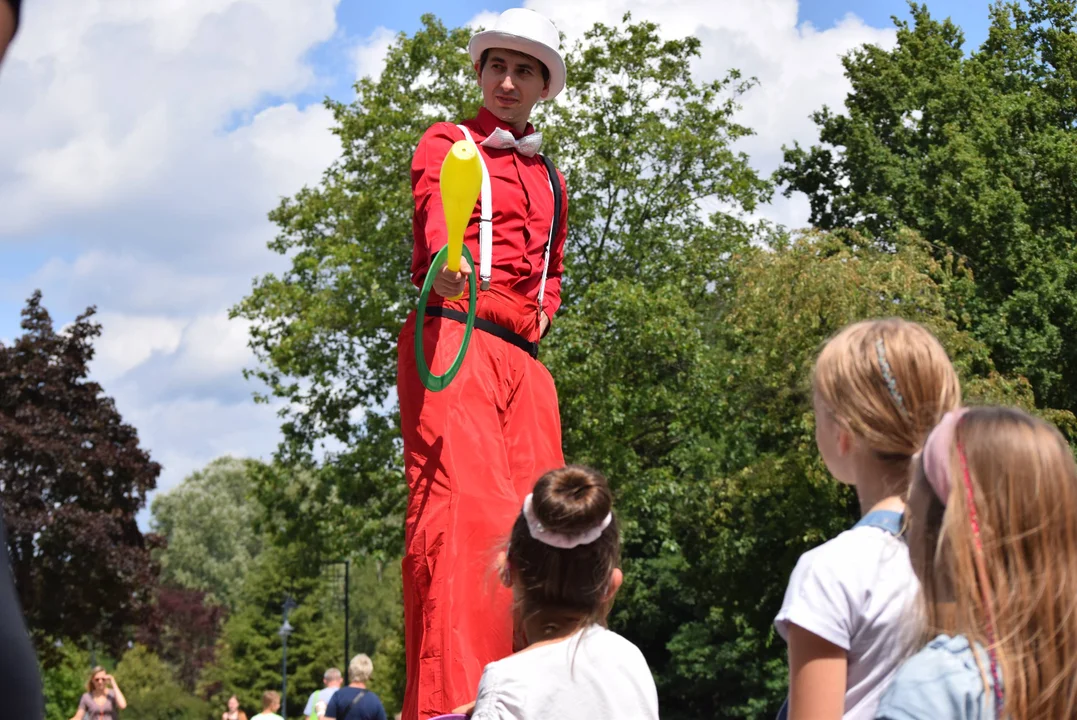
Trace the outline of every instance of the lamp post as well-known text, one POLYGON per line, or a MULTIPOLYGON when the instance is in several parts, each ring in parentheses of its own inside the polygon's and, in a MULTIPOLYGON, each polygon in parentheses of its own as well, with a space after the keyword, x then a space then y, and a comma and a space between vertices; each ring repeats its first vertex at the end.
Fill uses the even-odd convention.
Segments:
POLYGON ((282 689, 281 700, 282 704, 281 708, 283 717, 287 717, 287 639, 294 630, 293 626, 288 621, 288 615, 291 610, 295 609, 297 603, 289 596, 287 596, 282 606, 283 612, 283 621, 278 633, 282 640, 282 689))
POLYGON ((331 566, 344 565, 344 588, 343 599, 344 621, 344 660, 345 676, 350 658, 349 631, 349 601, 350 579, 350 559, 343 559, 345 560, 323 562, 322 565, 331 566))

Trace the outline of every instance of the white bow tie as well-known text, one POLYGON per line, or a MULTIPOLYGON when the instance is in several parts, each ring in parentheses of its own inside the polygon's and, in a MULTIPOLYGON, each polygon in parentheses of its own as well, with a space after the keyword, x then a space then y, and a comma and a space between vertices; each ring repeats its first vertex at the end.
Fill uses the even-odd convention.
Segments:
POLYGON ((538 132, 531 133, 517 140, 510 132, 502 128, 495 128, 494 132, 481 142, 481 146, 497 149, 514 149, 522 155, 528 157, 532 157, 540 150, 542 142, 542 134, 538 132))

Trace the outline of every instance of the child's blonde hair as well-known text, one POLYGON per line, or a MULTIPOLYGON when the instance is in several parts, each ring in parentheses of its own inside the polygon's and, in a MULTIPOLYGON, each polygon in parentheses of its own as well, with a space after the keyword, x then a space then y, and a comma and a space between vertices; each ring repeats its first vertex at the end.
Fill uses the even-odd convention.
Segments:
POLYGON ((815 364, 812 380, 813 392, 840 424, 867 444, 882 459, 896 466, 891 481, 899 485, 895 491, 905 491, 910 458, 920 450, 927 435, 945 413, 957 407, 961 400, 960 383, 948 355, 936 338, 922 325, 897 318, 862 321, 846 327, 826 343, 815 364))
POLYGON ((925 641, 940 633, 963 636, 988 648, 992 636, 1005 701, 997 716, 1030 719, 1077 718, 1077 470, 1071 448, 1053 426, 1013 408, 983 407, 969 409, 959 421, 942 465, 948 473, 948 492, 944 502, 932 487, 922 462, 917 464, 910 507, 919 509, 909 520, 910 557, 922 583, 925 641), (980 534, 976 539, 973 518, 980 534))

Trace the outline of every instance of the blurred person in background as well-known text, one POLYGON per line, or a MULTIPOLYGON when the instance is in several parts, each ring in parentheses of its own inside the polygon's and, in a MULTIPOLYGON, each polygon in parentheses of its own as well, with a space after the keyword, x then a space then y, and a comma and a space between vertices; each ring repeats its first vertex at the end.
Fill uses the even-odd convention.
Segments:
POLYGON ((222 720, 248 720, 247 716, 243 711, 239 709, 239 702, 237 696, 233 695, 227 700, 227 711, 222 714, 222 720))
POLYGON ((77 711, 71 720, 118 720, 120 711, 127 708, 127 702, 115 679, 100 666, 96 666, 92 669, 86 684, 87 692, 82 695, 77 711))
POLYGON ((310 720, 319 720, 324 716, 329 702, 332 697, 341 686, 343 680, 341 672, 336 668, 329 668, 323 675, 324 688, 311 693, 304 711, 304 717, 310 720))

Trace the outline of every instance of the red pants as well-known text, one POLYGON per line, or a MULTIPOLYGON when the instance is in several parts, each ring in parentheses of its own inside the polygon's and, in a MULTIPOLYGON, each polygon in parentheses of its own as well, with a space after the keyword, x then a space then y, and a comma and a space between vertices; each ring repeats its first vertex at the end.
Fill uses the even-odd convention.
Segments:
MULTIPOLYGON (((564 465, 556 388, 547 369, 521 349, 476 328, 461 369, 450 385, 441 392, 428 392, 419 379, 414 356, 415 312, 411 313, 398 342, 398 387, 406 479, 409 487, 403 567, 407 683, 403 708, 403 720, 428 719, 474 700, 484 666, 513 652, 511 593, 500 584, 495 568, 496 555, 504 548, 525 496, 544 472, 564 465)), ((535 341, 539 333, 536 303, 507 289, 493 287, 479 294, 477 315, 535 341)), ((463 338, 464 324, 452 320, 427 316, 423 329, 425 357, 433 373, 445 372, 453 360, 463 338)), ((466 311, 467 300, 445 302, 446 306, 466 311)))

